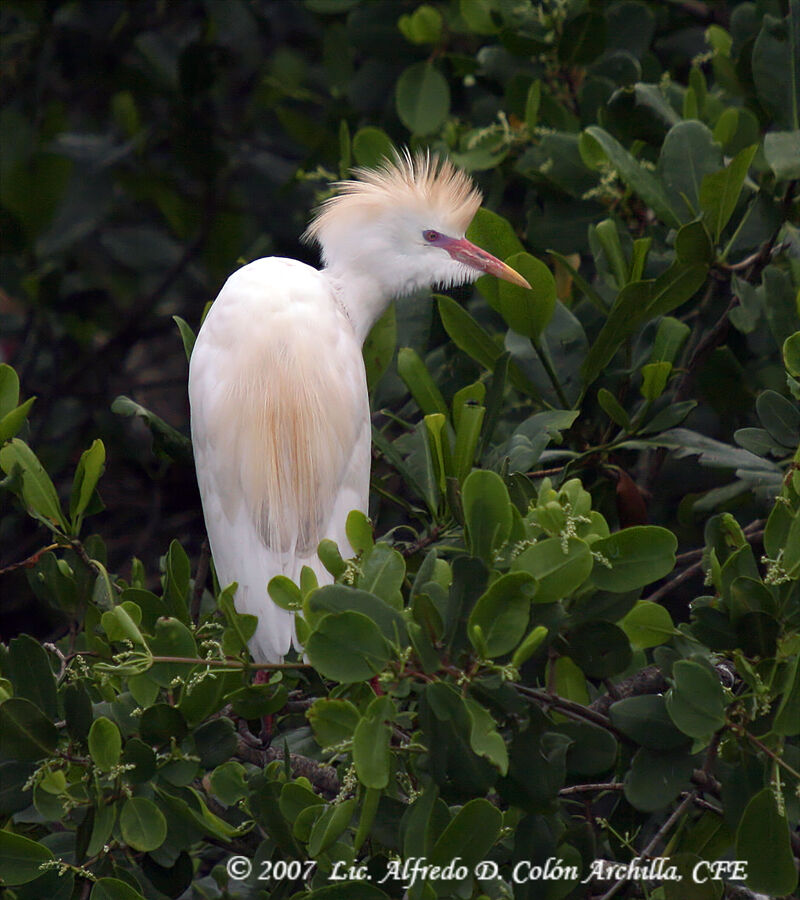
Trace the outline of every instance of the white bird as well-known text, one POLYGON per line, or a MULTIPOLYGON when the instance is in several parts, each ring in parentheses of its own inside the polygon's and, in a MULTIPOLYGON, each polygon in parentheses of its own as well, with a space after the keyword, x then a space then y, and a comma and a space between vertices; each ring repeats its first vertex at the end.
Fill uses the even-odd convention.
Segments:
POLYGON ((324 267, 320 270, 293 259, 269 257, 247 264, 230 275, 203 323, 191 356, 189 383, 192 440, 207 532, 220 584, 238 583, 235 604, 239 612, 257 615, 260 622, 249 646, 255 661, 277 662, 289 651, 294 633, 293 614, 275 606, 267 592, 268 581, 280 573, 296 581, 303 566, 311 566, 321 584, 333 581, 316 556, 317 544, 326 537, 336 542, 345 557, 353 554, 344 530, 347 514, 355 508, 367 514, 371 439, 370 414, 362 348, 365 338, 392 298, 434 285, 449 286, 473 281, 485 272, 528 288, 528 282, 507 265, 463 237, 483 198, 468 176, 444 159, 405 151, 375 170, 356 170, 357 179, 335 184, 335 194, 321 205, 303 238, 319 243, 324 267))

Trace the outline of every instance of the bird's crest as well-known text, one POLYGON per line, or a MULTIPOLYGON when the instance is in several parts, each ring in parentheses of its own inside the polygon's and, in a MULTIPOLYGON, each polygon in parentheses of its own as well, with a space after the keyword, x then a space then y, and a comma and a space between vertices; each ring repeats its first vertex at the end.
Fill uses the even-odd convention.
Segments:
POLYGON ((481 193, 467 174, 454 166, 449 159, 424 151, 412 154, 406 147, 376 168, 354 168, 355 179, 338 182, 333 185, 336 193, 320 206, 304 235, 305 240, 321 242, 321 236, 331 226, 339 227, 352 216, 380 215, 388 209, 418 208, 422 212, 437 212, 441 219, 451 224, 454 232, 463 234, 483 201, 481 193))

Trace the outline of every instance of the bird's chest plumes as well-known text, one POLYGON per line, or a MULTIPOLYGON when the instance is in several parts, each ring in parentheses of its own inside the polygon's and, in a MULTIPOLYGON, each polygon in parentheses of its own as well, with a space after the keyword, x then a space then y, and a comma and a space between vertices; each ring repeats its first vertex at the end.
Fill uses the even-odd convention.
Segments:
POLYGON ((202 397, 197 410, 193 402, 193 432, 200 432, 198 453, 213 454, 214 464, 199 476, 213 481, 207 488, 217 493, 226 516, 233 522, 244 508, 266 547, 283 554, 310 553, 316 548, 357 435, 369 413, 359 342, 328 291, 323 297, 307 290, 288 302, 286 297, 240 295, 229 297, 221 295, 201 332, 193 356, 194 396, 202 397))

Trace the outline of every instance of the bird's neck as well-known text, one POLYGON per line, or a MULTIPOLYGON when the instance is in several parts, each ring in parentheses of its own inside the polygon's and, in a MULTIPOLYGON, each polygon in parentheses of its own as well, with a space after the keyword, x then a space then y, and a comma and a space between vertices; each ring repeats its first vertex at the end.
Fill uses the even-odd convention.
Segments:
POLYGON ((359 341, 363 344, 373 326, 387 308, 394 294, 381 280, 370 273, 333 264, 322 270, 329 280, 337 301, 353 327, 359 341))

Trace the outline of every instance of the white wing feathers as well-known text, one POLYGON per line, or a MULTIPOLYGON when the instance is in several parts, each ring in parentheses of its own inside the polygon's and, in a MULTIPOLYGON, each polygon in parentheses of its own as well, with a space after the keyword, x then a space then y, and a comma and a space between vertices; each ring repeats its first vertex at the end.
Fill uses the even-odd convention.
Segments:
POLYGON ((294 260, 266 258, 243 267, 229 278, 206 318, 192 353, 189 383, 194 451, 206 525, 220 583, 238 582, 236 608, 259 617, 259 625, 250 647, 257 659, 276 661, 288 651, 293 633, 293 616, 275 606, 267 594, 268 579, 282 573, 296 580, 303 565, 311 565, 322 582, 332 580, 316 558, 316 545, 326 536, 338 542, 344 554, 351 552, 342 526, 350 508, 367 509, 370 443, 367 394, 360 346, 323 273, 294 260))

